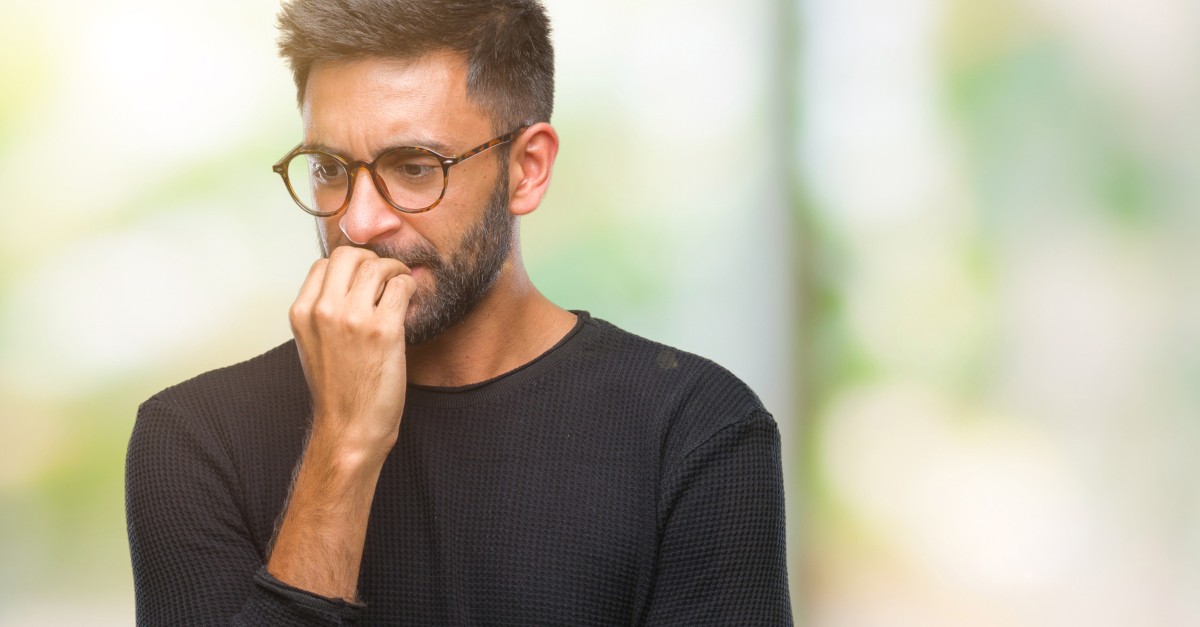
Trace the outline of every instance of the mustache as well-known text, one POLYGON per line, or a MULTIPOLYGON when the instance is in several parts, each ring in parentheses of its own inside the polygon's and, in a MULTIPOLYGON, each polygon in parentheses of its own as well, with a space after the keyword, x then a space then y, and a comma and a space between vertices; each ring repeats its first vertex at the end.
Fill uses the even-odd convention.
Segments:
POLYGON ((399 261, 410 267, 420 265, 432 270, 442 269, 444 263, 442 259, 431 245, 421 244, 405 248, 384 244, 364 245, 355 247, 366 249, 381 257, 391 258, 399 261))
MULTIPOLYGON (((368 245, 362 245, 351 243, 339 244, 339 245, 368 250, 382 258, 390 258, 400 261, 410 267, 420 265, 432 270, 438 270, 444 268, 446 263, 443 259, 431 245, 425 243, 405 248, 393 245, 382 244, 368 245)), ((328 258, 331 251, 323 251, 323 257, 328 258)))

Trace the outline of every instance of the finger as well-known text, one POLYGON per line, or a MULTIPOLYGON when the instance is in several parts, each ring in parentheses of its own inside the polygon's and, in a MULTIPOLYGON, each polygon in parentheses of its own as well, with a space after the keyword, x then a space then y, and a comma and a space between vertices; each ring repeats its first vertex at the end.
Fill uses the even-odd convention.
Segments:
POLYGON ((382 310, 402 313, 406 312, 410 301, 417 288, 416 280, 409 274, 405 273, 394 276, 385 283, 383 292, 380 297, 378 307, 382 310))
POLYGON ((409 268, 400 261, 389 258, 380 258, 365 260, 359 267, 353 279, 347 298, 357 306, 374 307, 379 301, 384 291, 387 281, 396 276, 410 273, 409 268))
POLYGON ((302 330, 307 329, 311 322, 312 310, 316 300, 319 295, 326 272, 327 259, 322 258, 313 263, 289 312, 289 319, 294 332, 298 333, 302 330))
POLYGON ((308 303, 315 301, 319 294, 323 283, 326 272, 327 259, 322 258, 315 261, 310 268, 302 285, 296 300, 297 303, 303 302, 308 303))
POLYGON ((336 302, 344 298, 350 288, 351 283, 358 268, 364 260, 378 258, 372 251, 348 246, 339 246, 330 253, 323 283, 320 292, 320 299, 332 299, 336 302))

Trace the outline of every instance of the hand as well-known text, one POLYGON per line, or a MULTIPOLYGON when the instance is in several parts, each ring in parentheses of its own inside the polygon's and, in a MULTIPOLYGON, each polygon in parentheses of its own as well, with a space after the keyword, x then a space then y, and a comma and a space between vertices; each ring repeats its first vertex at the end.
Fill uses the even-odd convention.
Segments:
POLYGON ((342 453, 366 454, 381 460, 395 443, 404 404, 407 379, 404 323, 409 301, 417 286, 407 266, 398 260, 379 257, 366 249, 343 246, 334 249, 328 259, 319 259, 313 265, 290 311, 290 320, 313 401, 313 431, 309 444, 319 441, 342 453))

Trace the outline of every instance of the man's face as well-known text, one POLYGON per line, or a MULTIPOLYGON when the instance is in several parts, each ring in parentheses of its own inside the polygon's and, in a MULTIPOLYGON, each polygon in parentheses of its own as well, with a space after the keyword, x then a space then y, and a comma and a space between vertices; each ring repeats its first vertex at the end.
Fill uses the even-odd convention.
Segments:
MULTIPOLYGON (((445 197, 438 206, 426 213, 406 214, 393 210, 375 189, 367 172, 359 171, 349 206, 338 216, 318 219, 318 231, 324 255, 339 245, 357 245, 404 262, 411 268, 418 285, 406 317, 406 340, 414 345, 435 337, 465 317, 491 287, 510 255, 514 218, 508 213, 507 172, 496 163, 500 146, 451 168, 445 197)), ((314 65, 308 81, 303 108, 305 144, 320 145, 349 159, 369 161, 388 148, 399 146, 421 146, 452 157, 493 137, 493 130, 487 116, 466 98, 466 61, 458 55, 436 54, 410 61, 376 58, 314 65)))

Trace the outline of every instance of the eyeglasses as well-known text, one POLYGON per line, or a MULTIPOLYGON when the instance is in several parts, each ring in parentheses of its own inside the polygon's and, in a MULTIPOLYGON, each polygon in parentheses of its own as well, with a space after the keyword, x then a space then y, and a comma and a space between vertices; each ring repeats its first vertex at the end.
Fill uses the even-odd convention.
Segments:
POLYGON ((298 145, 273 166, 272 170, 281 176, 292 198, 305 212, 318 217, 331 217, 343 211, 349 204, 356 177, 362 167, 369 172, 378 192, 393 208, 406 213, 419 213, 431 210, 441 202, 447 188, 449 168, 493 147, 510 142, 529 126, 522 126, 467 151, 456 157, 447 157, 423 147, 396 147, 383 152, 373 161, 349 161, 339 155, 298 145))

